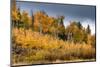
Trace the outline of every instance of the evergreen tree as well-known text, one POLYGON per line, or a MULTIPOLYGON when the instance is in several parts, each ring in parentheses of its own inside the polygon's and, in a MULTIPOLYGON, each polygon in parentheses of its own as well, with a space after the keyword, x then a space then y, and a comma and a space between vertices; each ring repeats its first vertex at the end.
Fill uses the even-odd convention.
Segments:
POLYGON ((82 29, 82 25, 79 21, 77 24, 77 25, 79 29, 82 29))
POLYGON ((58 36, 62 39, 64 39, 65 35, 64 37, 65 33, 65 29, 63 19, 64 21, 64 16, 59 16, 58 19, 58 36))
POLYGON ((86 29, 86 32, 89 34, 91 34, 91 30, 89 24, 86 29))
POLYGON ((31 11, 32 20, 32 24, 31 25, 33 31, 34 29, 34 18, 33 11, 31 11))
POLYGON ((17 22, 18 29, 21 23, 21 17, 20 8, 18 8, 17 12, 18 20, 18 24, 17 22))

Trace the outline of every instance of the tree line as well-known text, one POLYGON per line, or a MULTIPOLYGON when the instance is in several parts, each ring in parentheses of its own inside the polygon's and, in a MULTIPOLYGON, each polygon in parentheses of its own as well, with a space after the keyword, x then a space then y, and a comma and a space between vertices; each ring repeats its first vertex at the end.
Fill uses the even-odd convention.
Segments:
POLYGON ((20 9, 21 8, 16 8, 16 6, 14 2, 11 12, 12 20, 12 27, 15 28, 24 28, 25 30, 29 29, 33 29, 32 30, 40 33, 41 34, 49 34, 53 36, 63 40, 66 41, 73 41, 75 43, 84 43, 82 42, 90 44, 95 45, 95 35, 91 35, 91 30, 89 25, 88 24, 87 28, 84 28, 81 23, 81 22, 74 21, 68 22, 71 24, 65 28, 64 23, 64 18, 66 17, 62 16, 60 16, 54 17, 48 15, 48 13, 47 15, 45 11, 38 11, 35 13, 34 14, 32 10, 30 11, 31 15, 28 15, 30 14, 26 11, 21 12, 20 9))

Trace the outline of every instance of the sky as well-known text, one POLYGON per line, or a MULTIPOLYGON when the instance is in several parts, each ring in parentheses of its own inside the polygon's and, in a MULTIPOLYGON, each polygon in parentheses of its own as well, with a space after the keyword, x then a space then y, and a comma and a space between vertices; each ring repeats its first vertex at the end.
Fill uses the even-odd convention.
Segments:
POLYGON ((70 23, 68 22, 73 21, 80 21, 82 24, 84 28, 85 26, 85 29, 88 25, 89 24, 90 25, 91 33, 94 34, 95 34, 95 25, 96 21, 95 23, 96 19, 96 16, 95 18, 96 14, 95 11, 96 13, 96 7, 95 6, 91 6, 87 5, 89 6, 83 5, 85 6, 81 5, 77 5, 65 4, 55 4, 51 3, 53 4, 47 3, 41 3, 33 2, 17 1, 17 7, 21 7, 20 8, 21 11, 25 10, 29 12, 27 13, 31 13, 31 9, 32 10, 34 14, 36 11, 45 11, 49 16, 58 17, 56 16, 61 16, 61 15, 65 16, 64 23, 65 27, 69 25, 70 23))

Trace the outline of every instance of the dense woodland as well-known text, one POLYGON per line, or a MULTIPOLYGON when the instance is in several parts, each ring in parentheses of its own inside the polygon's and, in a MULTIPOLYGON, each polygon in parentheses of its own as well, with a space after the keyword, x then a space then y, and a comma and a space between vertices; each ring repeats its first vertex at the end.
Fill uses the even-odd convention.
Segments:
POLYGON ((68 61, 81 60, 94 59, 95 61, 95 45, 96 43, 95 38, 95 34, 93 35, 91 34, 91 30, 89 25, 87 25, 87 28, 84 28, 81 23, 79 20, 79 22, 72 20, 69 25, 65 28, 64 23, 65 22, 63 22, 66 17, 62 16, 56 16, 58 17, 49 16, 45 11, 38 11, 34 13, 30 8, 30 11, 31 15, 26 11, 20 11, 20 7, 16 7, 16 1, 14 0, 12 0, 11 21, 12 27, 12 60, 13 64, 23 63, 28 64, 33 64, 50 63, 55 63, 63 61, 68 61))

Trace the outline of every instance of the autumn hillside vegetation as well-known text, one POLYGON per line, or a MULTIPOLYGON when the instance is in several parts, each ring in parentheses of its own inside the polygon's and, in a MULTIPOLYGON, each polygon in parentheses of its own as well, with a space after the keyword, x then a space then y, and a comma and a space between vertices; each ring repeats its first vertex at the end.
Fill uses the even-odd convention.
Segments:
POLYGON ((89 61, 94 60, 95 62, 96 56, 96 38, 95 33, 93 34, 91 34, 91 30, 89 25, 87 25, 86 29, 85 26, 84 28, 80 21, 76 21, 72 20, 67 27, 65 27, 64 22, 65 17, 63 15, 61 16, 55 16, 57 17, 50 16, 44 11, 38 11, 34 12, 31 10, 30 9, 30 14, 26 11, 25 10, 21 11, 20 12, 20 8, 17 8, 16 5, 15 0, 12 1, 14 1, 11 12, 11 25, 12 27, 11 32, 11 36, 12 50, 11 48, 12 56, 12 60, 13 65, 31 64, 55 63, 68 62, 72 62, 80 60, 82 61, 91 60, 89 61))
POLYGON ((78 60, 83 59, 83 60, 87 59, 85 60, 90 59, 94 59, 95 57, 95 48, 93 48, 90 44, 80 43, 82 44, 78 43, 74 44, 76 43, 66 41, 66 42, 58 38, 52 37, 49 35, 44 35, 37 32, 33 32, 32 30, 24 30, 23 28, 19 29, 15 28, 14 30, 13 28, 13 38, 16 38, 14 39, 13 40, 13 48, 14 46, 13 51, 13 63, 25 63, 29 64, 48 63, 56 62, 58 60, 63 61, 78 60), (25 34, 26 31, 26 36, 25 34))

